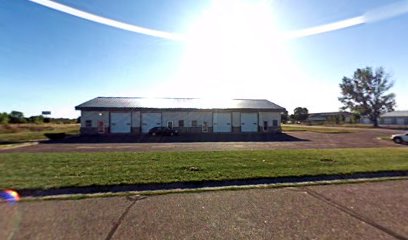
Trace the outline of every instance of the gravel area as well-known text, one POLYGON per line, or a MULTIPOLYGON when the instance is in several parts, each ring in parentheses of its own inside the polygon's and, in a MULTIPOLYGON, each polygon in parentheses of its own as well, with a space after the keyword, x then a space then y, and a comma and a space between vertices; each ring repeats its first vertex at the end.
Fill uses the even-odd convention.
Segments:
POLYGON ((389 140, 383 140, 378 137, 388 136, 399 131, 383 129, 362 129, 347 133, 322 133, 294 131, 276 135, 246 135, 241 137, 234 135, 225 135, 213 136, 206 138, 195 136, 159 137, 151 137, 139 139, 124 136, 105 138, 79 138, 69 139, 64 142, 57 142, 51 143, 47 142, 29 146, 25 146, 17 148, 0 150, 0 153, 11 152, 100 152, 123 151, 139 152, 148 151, 212 151, 235 150, 259 150, 282 149, 316 149, 339 148, 361 148, 384 147, 405 147, 408 145, 398 145, 389 140))

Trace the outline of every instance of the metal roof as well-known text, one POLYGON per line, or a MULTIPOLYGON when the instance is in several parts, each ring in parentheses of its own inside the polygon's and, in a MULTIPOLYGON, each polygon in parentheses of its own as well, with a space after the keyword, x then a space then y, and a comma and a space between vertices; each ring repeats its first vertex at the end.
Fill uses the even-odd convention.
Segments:
POLYGON ((408 117, 408 110, 406 111, 396 111, 388 112, 380 116, 383 117, 408 117))
POLYGON ((284 111, 285 109, 276 104, 264 99, 210 99, 188 98, 152 98, 130 97, 97 97, 81 104, 75 107, 76 110, 105 109, 144 109, 142 108, 151 109, 266 109, 271 110, 284 111))

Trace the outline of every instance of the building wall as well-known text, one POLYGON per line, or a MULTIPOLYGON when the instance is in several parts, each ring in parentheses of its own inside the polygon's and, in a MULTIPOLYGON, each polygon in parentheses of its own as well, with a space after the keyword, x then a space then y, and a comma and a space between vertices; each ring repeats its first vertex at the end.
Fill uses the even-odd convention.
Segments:
POLYGON ((108 133, 109 131, 109 112, 107 111, 81 111, 81 117, 80 130, 81 134, 87 134, 85 135, 94 134, 98 134, 98 124, 99 122, 103 122, 104 128, 104 133, 108 133), (87 121, 91 121, 91 127, 87 126, 87 121))
POLYGON ((401 126, 405 127, 408 126, 408 117, 381 117, 379 123, 379 125, 386 127, 388 126, 393 127, 401 126))
POLYGON ((318 114, 314 113, 316 114, 311 114, 306 120, 305 122, 312 125, 317 124, 315 125, 328 123, 332 124, 349 123, 351 123, 352 119, 352 117, 347 114, 340 114, 342 113, 334 114, 318 114))
POLYGON ((162 112, 162 126, 167 126, 167 122, 169 121, 173 121, 173 127, 180 127, 179 124, 179 120, 183 120, 184 122, 184 127, 188 127, 189 128, 193 127, 192 125, 192 121, 197 121, 197 127, 201 128, 205 121, 206 123, 207 121, 208 126, 212 126, 212 113, 211 111, 205 112, 194 111, 188 112, 170 112, 166 111, 168 112, 162 112))
POLYGON ((279 112, 259 112, 259 117, 258 122, 259 122, 258 126, 260 131, 263 132, 265 132, 264 127, 264 121, 268 121, 267 122, 268 129, 265 131, 269 132, 273 132, 279 129, 280 129, 281 120, 281 116, 279 112), (276 122, 276 126, 274 126, 274 119, 276 122))
POLYGON ((363 124, 373 124, 373 122, 367 117, 361 117, 360 119, 360 123, 363 124))
MULTIPOLYGON (((192 133, 202 133, 202 128, 205 121, 208 127, 208 134, 213 132, 213 111, 180 111, 176 112, 166 111, 162 112, 162 126, 167 126, 168 121, 173 121, 173 127, 181 132, 192 133), (184 127, 179 127, 179 120, 184 120, 184 127), (197 126, 193 127, 192 125, 192 121, 197 121, 197 126)), ((81 134, 98 134, 98 121, 102 121, 106 128, 104 133, 110 133, 109 129, 110 113, 107 111, 81 111, 81 134), (86 121, 91 119, 91 127, 86 127, 86 121)), ((281 116, 279 112, 258 112, 258 132, 275 132, 280 130, 281 116), (263 122, 268 121, 268 127, 266 131, 263 130, 263 122), (276 126, 274 126, 274 119, 276 122, 276 126)), ((141 111, 131 111, 131 130, 132 134, 141 134, 141 111)), ((241 112, 236 111, 231 113, 232 119, 232 133, 241 133, 241 112)), ((156 110, 153 112, 161 112, 156 110)))
POLYGON ((386 125, 396 124, 396 118, 387 117, 385 118, 380 119, 380 123, 381 122, 386 125))
POLYGON ((141 115, 140 111, 132 111, 132 128, 137 128, 141 126, 140 123, 141 125, 141 115))
POLYGON ((232 112, 232 127, 235 128, 239 127, 240 129, 241 125, 241 113, 239 112, 232 112))
POLYGON ((81 127, 85 127, 86 125, 86 120, 91 120, 92 122, 92 127, 96 128, 97 126, 97 122, 99 121, 103 121, 105 125, 105 126, 109 126, 109 112, 105 111, 81 111, 81 127))

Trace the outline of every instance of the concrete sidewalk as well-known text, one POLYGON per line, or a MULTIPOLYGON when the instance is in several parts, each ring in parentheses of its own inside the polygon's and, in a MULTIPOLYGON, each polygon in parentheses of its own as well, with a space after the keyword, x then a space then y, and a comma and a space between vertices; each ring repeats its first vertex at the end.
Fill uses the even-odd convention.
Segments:
POLYGON ((14 206, 0 204, 0 239, 408 239, 408 180, 384 182, 266 189, 260 189, 159 195, 142 198, 137 196, 125 197, 99 198, 78 200, 21 202, 14 206))

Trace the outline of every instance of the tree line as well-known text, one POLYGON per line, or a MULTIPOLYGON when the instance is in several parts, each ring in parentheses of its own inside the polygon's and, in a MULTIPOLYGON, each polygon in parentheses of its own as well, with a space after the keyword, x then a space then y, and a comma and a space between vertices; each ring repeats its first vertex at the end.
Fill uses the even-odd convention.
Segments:
POLYGON ((34 123, 38 124, 43 123, 76 123, 78 119, 60 118, 51 118, 45 117, 41 115, 26 117, 25 117, 23 113, 19 111, 12 111, 9 113, 5 113, 7 112, 0 113, 0 124, 9 124, 30 123, 34 123))

